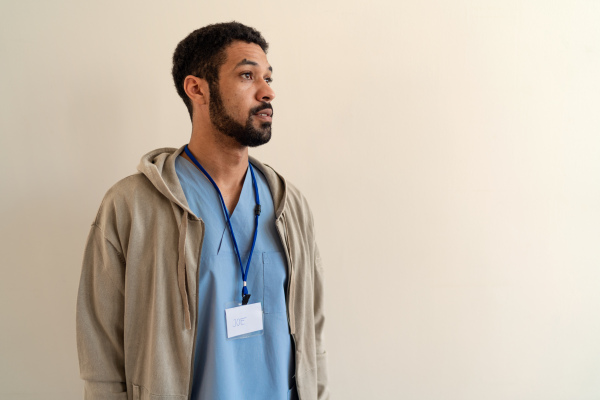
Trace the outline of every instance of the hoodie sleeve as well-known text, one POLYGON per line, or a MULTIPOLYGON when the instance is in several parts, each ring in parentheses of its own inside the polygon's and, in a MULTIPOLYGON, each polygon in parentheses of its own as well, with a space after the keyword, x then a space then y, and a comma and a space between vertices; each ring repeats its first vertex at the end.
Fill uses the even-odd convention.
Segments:
POLYGON ((95 223, 91 228, 84 255, 77 301, 76 322, 77 344, 81 377, 84 381, 84 400, 127 400, 127 392, 124 361, 124 282, 125 264, 123 256, 105 237, 101 229, 95 223))

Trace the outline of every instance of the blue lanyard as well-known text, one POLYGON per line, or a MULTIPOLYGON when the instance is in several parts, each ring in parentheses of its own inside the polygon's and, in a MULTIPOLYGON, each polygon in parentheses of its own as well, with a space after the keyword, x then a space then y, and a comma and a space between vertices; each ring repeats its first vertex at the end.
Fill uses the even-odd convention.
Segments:
POLYGON ((249 168, 251 173, 255 196, 256 205, 255 210, 255 227, 253 240, 245 270, 244 270, 238 246, 231 223, 230 216, 221 193, 217 185, 209 174, 196 159, 189 150, 187 144, 184 149, 185 152, 188 156, 210 181, 217 192, 219 196, 221 203, 224 212, 235 249, 240 267, 243 281, 242 296, 242 304, 246 305, 250 297, 247 287, 247 276, 254 249, 256 241, 258 229, 258 222, 261 210, 258 190, 256 180, 252 166, 249 161, 249 168))

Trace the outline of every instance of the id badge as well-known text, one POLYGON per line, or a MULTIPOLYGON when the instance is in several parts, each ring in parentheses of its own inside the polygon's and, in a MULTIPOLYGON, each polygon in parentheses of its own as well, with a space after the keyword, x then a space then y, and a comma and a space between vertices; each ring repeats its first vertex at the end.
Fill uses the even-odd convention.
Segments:
POLYGON ((263 324, 263 315, 262 304, 261 302, 244 305, 240 302, 235 301, 225 304, 225 313, 227 340, 240 339, 255 336, 263 335, 264 331, 263 324))

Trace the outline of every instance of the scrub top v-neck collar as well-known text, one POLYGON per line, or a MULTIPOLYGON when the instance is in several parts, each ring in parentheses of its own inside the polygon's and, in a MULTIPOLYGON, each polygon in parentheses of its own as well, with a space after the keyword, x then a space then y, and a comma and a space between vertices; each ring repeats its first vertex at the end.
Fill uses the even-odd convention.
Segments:
MULTIPOLYGON (((220 239, 218 243, 205 243, 203 246, 203 253, 206 249, 212 254, 219 254, 222 249, 224 244, 228 244, 225 251, 235 252, 228 230, 227 222, 221 206, 219 196, 209 180, 195 165, 184 157, 179 157, 183 161, 181 166, 185 168, 186 172, 198 176, 195 180, 196 187, 190 188, 196 192, 194 197, 200 201, 204 216, 202 216, 205 223, 205 229, 218 230, 217 235, 220 239)), ((231 223, 234 229, 240 253, 243 261, 246 259, 252 243, 252 237, 253 233, 252 229, 243 229, 247 226, 253 226, 254 214, 254 197, 251 178, 249 169, 247 169, 238 201, 234 209, 230 214, 231 223)), ((213 234, 206 236, 215 237, 215 230, 213 234)))

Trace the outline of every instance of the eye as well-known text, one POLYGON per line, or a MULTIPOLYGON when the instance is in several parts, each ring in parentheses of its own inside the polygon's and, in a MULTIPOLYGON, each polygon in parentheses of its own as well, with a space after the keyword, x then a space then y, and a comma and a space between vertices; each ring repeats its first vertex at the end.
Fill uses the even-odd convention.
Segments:
POLYGON ((274 80, 270 77, 266 77, 268 78, 265 78, 266 83, 270 86, 273 81, 274 80))
POLYGON ((245 72, 240 75, 241 76, 245 79, 250 80, 252 79, 252 73, 250 72, 245 72))

